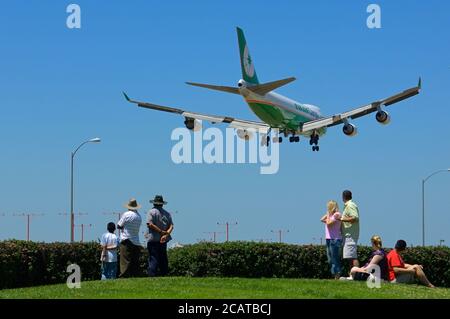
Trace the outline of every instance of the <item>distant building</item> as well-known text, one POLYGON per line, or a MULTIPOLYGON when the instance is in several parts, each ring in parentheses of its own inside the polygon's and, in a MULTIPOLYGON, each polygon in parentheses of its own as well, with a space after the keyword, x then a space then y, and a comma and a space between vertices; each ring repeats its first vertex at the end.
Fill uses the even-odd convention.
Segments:
POLYGON ((175 248, 180 248, 185 246, 183 245, 178 242, 174 242, 170 244, 168 248, 170 249, 175 248))

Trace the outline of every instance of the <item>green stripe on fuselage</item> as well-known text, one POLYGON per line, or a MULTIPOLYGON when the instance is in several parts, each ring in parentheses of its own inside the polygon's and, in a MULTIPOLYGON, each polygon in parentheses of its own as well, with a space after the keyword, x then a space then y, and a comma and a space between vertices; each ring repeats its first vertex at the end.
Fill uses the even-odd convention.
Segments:
POLYGON ((299 123, 304 123, 310 121, 310 119, 298 114, 277 108, 271 105, 262 103, 254 102, 249 102, 248 104, 252 111, 263 121, 272 127, 276 128, 294 130, 296 131, 299 127, 299 123))

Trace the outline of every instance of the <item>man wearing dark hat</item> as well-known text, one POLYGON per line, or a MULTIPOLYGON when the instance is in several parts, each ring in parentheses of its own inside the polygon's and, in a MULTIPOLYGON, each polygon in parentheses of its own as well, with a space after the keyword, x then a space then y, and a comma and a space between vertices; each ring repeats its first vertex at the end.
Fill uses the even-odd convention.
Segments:
POLYGON ((402 283, 411 284, 416 282, 416 280, 427 287, 434 288, 434 287, 427 278, 425 274, 421 265, 412 265, 404 263, 403 259, 401 255, 405 250, 407 245, 404 240, 398 240, 396 244, 394 249, 389 252, 387 256, 389 275, 390 282, 395 283, 402 283))
POLYGON ((147 245, 149 258, 148 263, 148 276, 153 277, 158 275, 162 276, 166 275, 168 271, 167 242, 171 240, 171 233, 173 230, 173 224, 171 214, 164 209, 163 210, 163 205, 167 204, 161 195, 156 195, 154 199, 149 201, 155 206, 148 212, 147 219, 148 230, 147 245))
POLYGON ((133 197, 128 203, 124 205, 128 210, 127 212, 123 213, 117 225, 119 230, 121 231, 120 242, 120 273, 119 278, 122 278, 138 276, 139 272, 139 258, 141 250, 141 246, 139 238, 139 230, 142 222, 142 218, 137 210, 141 207, 133 197))

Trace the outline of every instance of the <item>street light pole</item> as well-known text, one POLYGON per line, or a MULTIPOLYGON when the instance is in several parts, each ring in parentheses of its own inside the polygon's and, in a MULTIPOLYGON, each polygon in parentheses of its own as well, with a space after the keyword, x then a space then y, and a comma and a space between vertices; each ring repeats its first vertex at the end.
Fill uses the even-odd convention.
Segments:
POLYGON ((422 181, 422 246, 425 246, 425 182, 433 176, 439 173, 444 172, 450 172, 450 168, 448 169, 442 169, 434 172, 424 179, 422 181))
POLYGON ((71 243, 75 242, 74 241, 74 226, 75 228, 74 219, 74 158, 78 150, 84 145, 88 143, 97 143, 101 142, 101 138, 94 138, 81 143, 71 154, 71 211, 70 215, 71 221, 71 231, 70 229, 71 237, 71 243))

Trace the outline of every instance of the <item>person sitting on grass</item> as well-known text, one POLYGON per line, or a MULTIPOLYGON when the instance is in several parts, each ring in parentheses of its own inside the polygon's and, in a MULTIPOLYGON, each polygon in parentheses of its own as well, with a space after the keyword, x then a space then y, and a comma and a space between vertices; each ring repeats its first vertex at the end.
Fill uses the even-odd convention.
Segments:
MULTIPOLYGON (((353 267, 351 270, 351 275, 354 280, 366 281, 372 272, 372 266, 376 265, 381 268, 379 273, 380 279, 387 281, 389 280, 388 274, 387 253, 383 250, 381 237, 377 235, 373 235, 371 239, 372 248, 373 250, 371 254, 367 263, 362 267, 353 267)), ((375 276, 378 274, 376 272, 372 274, 375 276)))
POLYGON ((435 288, 434 287, 427 278, 423 270, 423 266, 416 264, 412 265, 404 263, 402 255, 405 250, 407 245, 404 240, 398 240, 396 244, 394 249, 387 255, 389 274, 389 279, 391 283, 403 283, 412 284, 417 281, 423 285, 431 288, 435 288))
POLYGON ((107 228, 108 232, 104 233, 101 238, 100 242, 102 247, 101 260, 102 264, 101 273, 101 280, 111 279, 115 279, 117 271, 117 254, 118 238, 114 233, 116 229, 115 224, 111 222, 107 224, 107 228))

